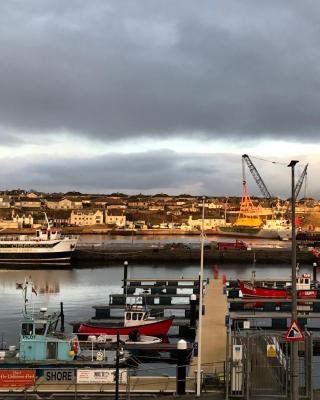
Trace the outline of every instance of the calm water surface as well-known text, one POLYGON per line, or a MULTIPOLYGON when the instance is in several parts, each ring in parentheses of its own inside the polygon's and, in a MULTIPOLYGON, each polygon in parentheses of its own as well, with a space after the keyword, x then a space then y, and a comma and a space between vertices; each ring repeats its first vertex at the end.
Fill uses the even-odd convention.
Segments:
MULTIPOLYGON (((64 301, 65 317, 66 321, 90 318, 93 314, 92 304, 107 303, 109 294, 121 292, 121 282, 123 275, 122 263, 118 265, 95 268, 48 270, 34 270, 30 269, 24 270, 0 270, 0 334, 3 333, 5 340, 11 344, 17 342, 19 324, 23 304, 22 291, 16 289, 16 283, 22 283, 26 277, 30 277, 37 289, 38 295, 33 295, 30 304, 36 308, 45 307, 53 311, 59 308, 60 301, 64 301)), ((129 265, 128 278, 155 277, 198 277, 199 264, 176 264, 162 263, 157 265, 139 265, 133 264, 129 265)), ((254 268, 256 272, 256 277, 290 277, 290 265, 268 265, 256 264, 254 268)), ((250 277, 254 265, 232 264, 218 266, 221 273, 225 273, 228 278, 250 277)), ((213 265, 206 264, 204 268, 204 277, 213 277, 213 265)), ((311 268, 303 267, 300 272, 311 272, 311 268)))
MULTIPOLYGON (((96 268, 89 264, 87 268, 75 269, 44 269, 8 270, 0 269, 0 332, 9 344, 17 343, 19 323, 23 306, 22 291, 16 289, 16 283, 22 283, 26 277, 30 277, 37 289, 38 295, 32 297, 30 305, 36 307, 46 307, 53 311, 58 309, 62 300, 64 302, 65 316, 66 321, 85 319, 93 316, 92 304, 107 303, 109 294, 121 292, 121 288, 123 273, 122 262, 117 265, 96 268)), ((80 237, 79 245, 93 244, 107 246, 116 244, 163 243, 182 242, 200 246, 200 236, 134 236, 84 235, 80 237)), ((189 263, 179 264, 160 263, 156 264, 144 265, 133 264, 129 265, 128 278, 153 277, 197 277, 199 272, 199 263, 189 263)), ((221 273, 225 273, 228 278, 249 277, 252 270, 256 269, 256 276, 288 277, 290 273, 290 265, 260 265, 228 264, 219 266, 221 273)), ((279 246, 281 242, 270 241, 258 239, 245 240, 250 245, 279 246)), ((212 277, 213 269, 213 264, 204 264, 204 277, 212 277)), ((231 238, 225 239, 210 235, 205 239, 207 243, 213 240, 235 240, 231 238)), ((301 268, 302 273, 309 270, 301 268)))

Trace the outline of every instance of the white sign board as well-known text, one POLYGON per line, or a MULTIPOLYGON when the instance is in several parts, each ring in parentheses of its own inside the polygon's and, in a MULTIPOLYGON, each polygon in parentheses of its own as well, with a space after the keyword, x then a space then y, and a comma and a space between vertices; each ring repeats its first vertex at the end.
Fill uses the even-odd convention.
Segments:
POLYGON ((242 345, 233 345, 233 355, 232 357, 233 361, 242 361, 242 345))
MULTIPOLYGON (((115 383, 115 369, 77 369, 77 383, 92 384, 104 384, 115 383)), ((127 381, 127 371, 124 369, 119 369, 119 383, 125 384, 127 381)))

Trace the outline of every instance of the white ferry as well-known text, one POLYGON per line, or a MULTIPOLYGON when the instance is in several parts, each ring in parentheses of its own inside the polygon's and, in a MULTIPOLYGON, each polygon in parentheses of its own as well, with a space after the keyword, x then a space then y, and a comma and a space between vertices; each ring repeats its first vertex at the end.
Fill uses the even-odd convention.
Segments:
POLYGON ((47 228, 37 230, 35 236, 22 235, 0 236, 0 265, 31 265, 35 264, 48 265, 69 265, 71 261, 71 254, 75 251, 78 240, 78 236, 66 236, 62 235, 60 230, 53 228, 52 229, 49 224, 47 228))

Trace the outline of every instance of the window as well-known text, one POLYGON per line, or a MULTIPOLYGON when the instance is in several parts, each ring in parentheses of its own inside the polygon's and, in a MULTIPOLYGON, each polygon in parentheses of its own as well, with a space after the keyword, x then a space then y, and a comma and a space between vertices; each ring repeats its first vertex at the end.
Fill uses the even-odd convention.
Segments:
POLYGON ((126 320, 131 320, 131 313, 126 313, 126 320))
POLYGON ((21 333, 23 335, 32 335, 33 333, 33 324, 31 323, 24 323, 22 324, 21 333))
POLYGON ((35 334, 38 335, 43 335, 45 333, 46 325, 45 323, 36 323, 35 326, 35 334))
POLYGON ((138 320, 142 320, 143 315, 144 314, 140 313, 138 315, 138 320))
POLYGON ((133 313, 132 316, 132 320, 137 320, 137 313, 133 313))

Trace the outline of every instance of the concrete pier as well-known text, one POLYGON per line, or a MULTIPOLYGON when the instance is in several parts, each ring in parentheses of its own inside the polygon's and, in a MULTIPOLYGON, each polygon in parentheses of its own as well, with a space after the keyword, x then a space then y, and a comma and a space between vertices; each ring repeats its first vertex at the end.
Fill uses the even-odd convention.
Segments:
MULTIPOLYGON (((136 245, 118 246, 101 246, 97 247, 91 246, 79 246, 74 253, 73 258, 73 265, 76 267, 87 266, 88 262, 103 265, 118 263, 122 263, 124 259, 130 262, 148 263, 153 262, 198 262, 200 258, 200 247, 179 246, 173 247, 167 246, 151 247, 147 245, 140 246, 136 245)), ((204 255, 206 262, 216 262, 220 264, 233 262, 240 263, 252 263, 254 259, 257 264, 261 263, 272 264, 276 261, 279 264, 288 264, 291 260, 291 248, 263 248, 247 250, 237 249, 219 250, 210 245, 204 251, 204 255)), ((304 249, 297 252, 297 260, 301 263, 309 263, 313 262, 314 258, 310 251, 304 249)))

